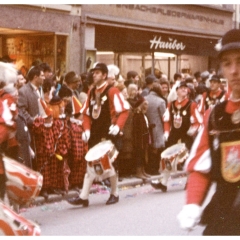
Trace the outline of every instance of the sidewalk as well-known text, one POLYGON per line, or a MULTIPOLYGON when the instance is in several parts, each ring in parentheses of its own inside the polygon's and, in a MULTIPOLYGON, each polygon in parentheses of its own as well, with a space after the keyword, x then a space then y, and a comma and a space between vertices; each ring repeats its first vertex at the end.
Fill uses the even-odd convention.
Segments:
MULTIPOLYGON (((41 196, 36 197, 32 202, 31 204, 34 205, 40 205, 45 203, 49 203, 56 202, 68 199, 69 198, 78 196, 80 194, 76 191, 72 190, 70 190, 67 194, 63 196, 64 195, 50 194, 47 201, 45 198, 41 196)), ((146 180, 146 181, 139 178, 131 177, 122 178, 122 179, 123 180, 118 182, 118 186, 119 190, 130 187, 133 187, 138 185, 149 184, 152 180, 156 180, 160 178, 160 175, 156 175, 154 176, 150 176, 152 177, 148 180, 146 180)), ((108 191, 108 187, 104 185, 97 184, 93 184, 90 191, 90 194, 92 194, 96 193, 100 191, 108 191)))

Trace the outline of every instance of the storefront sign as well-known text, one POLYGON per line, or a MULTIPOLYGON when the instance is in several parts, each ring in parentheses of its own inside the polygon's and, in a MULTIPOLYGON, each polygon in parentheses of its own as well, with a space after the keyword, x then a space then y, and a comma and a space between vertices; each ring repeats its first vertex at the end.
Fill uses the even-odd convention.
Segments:
POLYGON ((210 17, 195 13, 190 13, 179 11, 167 9, 163 7, 160 7, 148 5, 144 5, 130 4, 132 5, 126 4, 118 4, 120 5, 115 5, 119 8, 124 8, 126 9, 139 11, 143 12, 147 12, 155 14, 159 14, 164 16, 168 16, 170 17, 186 19, 192 21, 190 20, 194 20, 202 22, 212 23, 220 25, 224 25, 224 21, 223 19, 219 19, 214 17, 210 17))
POLYGON ((165 34, 160 31, 156 32, 136 30, 135 29, 119 28, 101 25, 97 25, 95 28, 95 47, 100 51, 128 52, 164 52, 171 53, 179 55, 184 54, 204 56, 214 56, 215 58, 216 52, 214 48, 217 42, 217 39, 213 39, 192 37, 187 37, 183 35, 170 34, 165 34), (106 35, 108 36, 106 39, 106 35))
POLYGON ((150 39, 150 49, 159 49, 174 50, 178 50, 183 51, 185 48, 186 47, 183 42, 178 42, 178 40, 173 38, 168 37, 168 41, 164 41, 161 39, 161 35, 160 37, 155 36, 151 41, 150 39))

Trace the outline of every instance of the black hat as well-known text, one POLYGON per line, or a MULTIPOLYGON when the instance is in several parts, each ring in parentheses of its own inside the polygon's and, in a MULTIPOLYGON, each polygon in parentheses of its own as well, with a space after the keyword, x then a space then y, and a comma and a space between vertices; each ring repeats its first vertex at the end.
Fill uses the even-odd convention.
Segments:
POLYGON ((151 74, 147 76, 145 80, 146 84, 150 84, 158 80, 155 76, 156 75, 151 74))
POLYGON ((218 57, 221 57, 221 54, 226 51, 231 50, 240 49, 240 29, 233 29, 225 33, 225 35, 220 39, 218 43, 215 47, 215 49, 219 52, 218 57))
POLYGON ((181 87, 188 87, 187 83, 185 81, 181 81, 180 83, 176 88, 176 90, 181 87))
POLYGON ((108 69, 106 65, 107 64, 101 63, 97 63, 95 67, 91 69, 91 71, 98 70, 102 71, 102 73, 104 73, 108 74, 108 69))
POLYGON ((212 77, 208 80, 211 81, 216 81, 220 83, 221 82, 220 79, 218 75, 212 75, 212 77))

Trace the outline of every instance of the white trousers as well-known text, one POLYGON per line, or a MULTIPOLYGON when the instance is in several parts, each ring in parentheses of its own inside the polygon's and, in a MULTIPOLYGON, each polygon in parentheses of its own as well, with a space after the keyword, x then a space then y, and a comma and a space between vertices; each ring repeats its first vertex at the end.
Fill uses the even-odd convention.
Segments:
MULTIPOLYGON (((90 192, 91 187, 95 178, 95 175, 93 175, 87 172, 84 177, 84 180, 82 190, 79 196, 80 196, 80 198, 84 200, 88 199, 90 192)), ((111 191, 110 193, 117 197, 118 195, 118 177, 116 173, 115 174, 109 177, 109 178, 111 185, 111 191)))

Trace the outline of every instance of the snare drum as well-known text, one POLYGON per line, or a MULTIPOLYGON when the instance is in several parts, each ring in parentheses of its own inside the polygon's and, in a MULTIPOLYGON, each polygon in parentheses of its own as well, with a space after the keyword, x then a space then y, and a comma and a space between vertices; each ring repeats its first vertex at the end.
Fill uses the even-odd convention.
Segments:
POLYGON ((36 197, 38 196, 42 187, 43 181, 43 177, 39 172, 33 171, 33 170, 18 162, 5 156, 4 155, 3 160, 5 169, 6 179, 6 192, 8 196, 9 199, 14 202, 20 204, 25 204, 31 201, 36 197))
POLYGON ((115 160, 117 157, 119 152, 117 150, 115 146, 110 140, 106 140, 101 142, 97 144, 88 151, 85 157, 86 161, 88 162, 88 166, 91 173, 94 174, 100 178, 98 179, 104 179, 111 176, 115 174, 115 172, 114 168, 112 164, 115 160))
POLYGON ((4 204, 0 201, 0 235, 5 236, 40 236, 40 227, 32 221, 28 220, 14 212, 11 208, 4 204))
POLYGON ((176 144, 168 148, 161 153, 161 170, 164 170, 165 168, 170 171, 172 170, 176 171, 177 169, 177 164, 182 163, 184 163, 188 156, 188 151, 186 147, 185 143, 178 143, 180 144, 176 144))

